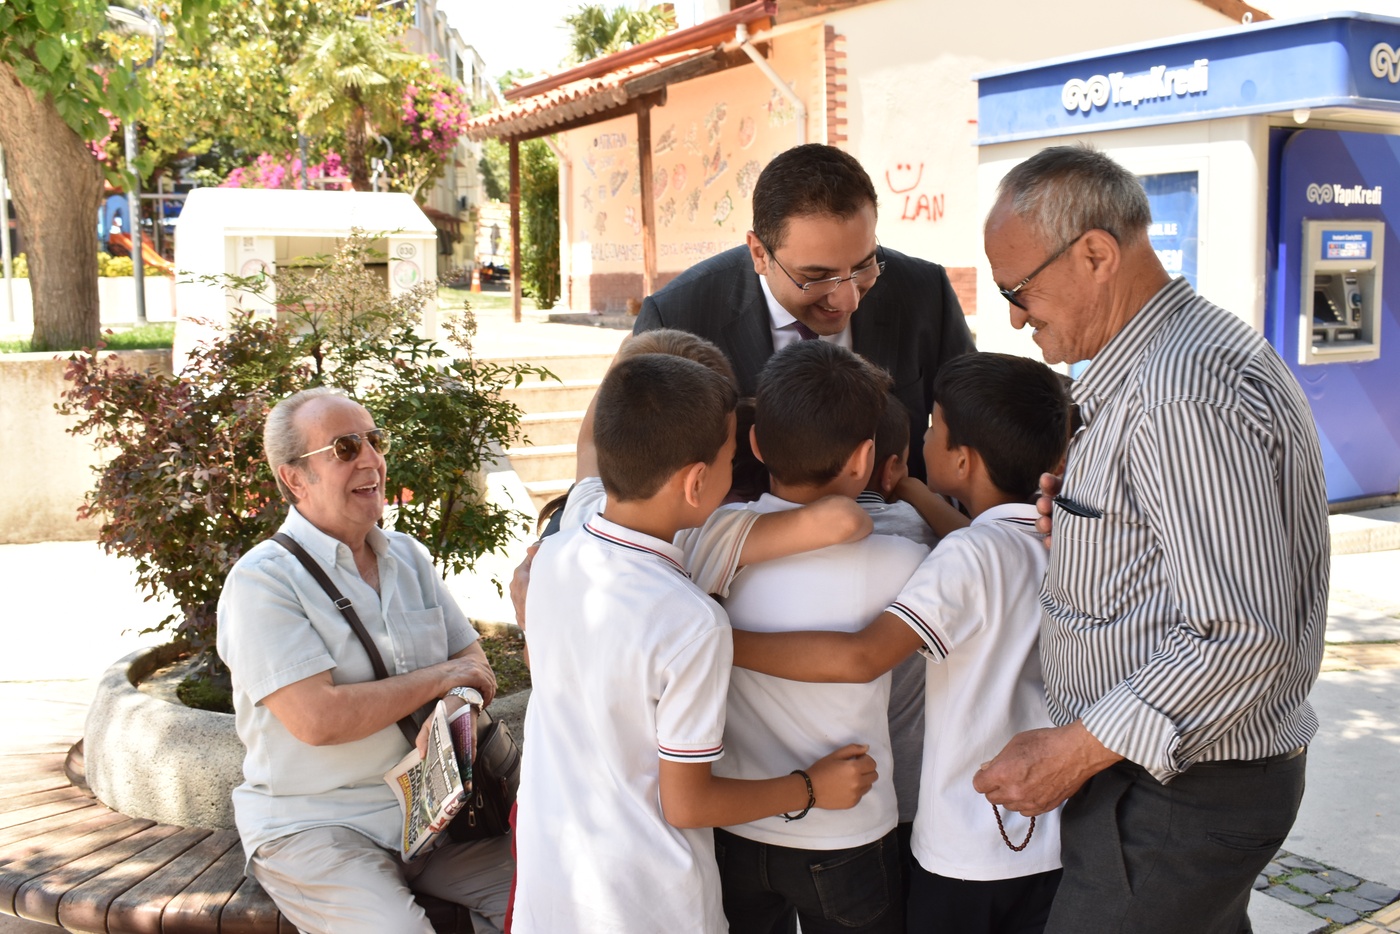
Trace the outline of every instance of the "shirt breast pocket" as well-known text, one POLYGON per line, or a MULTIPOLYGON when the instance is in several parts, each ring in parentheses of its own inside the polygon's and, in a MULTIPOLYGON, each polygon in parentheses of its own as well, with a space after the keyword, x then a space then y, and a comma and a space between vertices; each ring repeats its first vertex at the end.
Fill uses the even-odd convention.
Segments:
POLYGON ((410 647, 410 656, 402 660, 402 671, 411 671, 444 661, 448 657, 445 619, 442 607, 432 607, 426 609, 402 610, 390 615, 393 627, 397 632, 396 643, 410 647))
POLYGON ((1062 503, 1056 502, 1054 511, 1051 535, 1053 543, 1065 543, 1072 542, 1090 545, 1099 545, 1104 521, 1102 517, 1096 516, 1079 515, 1069 509, 1062 503))

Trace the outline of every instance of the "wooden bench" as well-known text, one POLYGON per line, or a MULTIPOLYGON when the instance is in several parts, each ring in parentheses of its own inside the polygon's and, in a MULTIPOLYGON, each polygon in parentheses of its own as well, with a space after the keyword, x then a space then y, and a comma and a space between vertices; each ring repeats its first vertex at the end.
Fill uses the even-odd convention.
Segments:
MULTIPOLYGON (((117 813, 96 800, 84 786, 80 743, 68 754, 15 754, 0 758, 0 912, 74 931, 135 934, 296 934, 255 879, 244 876, 244 855, 236 831, 174 827, 117 813)), ((420 899, 438 932, 471 932, 468 910, 437 899, 420 899)))

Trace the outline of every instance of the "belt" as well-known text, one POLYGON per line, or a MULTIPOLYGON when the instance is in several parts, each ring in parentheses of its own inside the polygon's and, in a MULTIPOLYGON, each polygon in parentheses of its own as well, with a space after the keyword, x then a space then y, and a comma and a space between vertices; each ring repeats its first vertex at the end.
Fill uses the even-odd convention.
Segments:
POLYGON ((1248 760, 1234 759, 1204 761, 1193 764, 1188 771, 1199 769, 1214 769, 1241 768, 1263 766, 1287 761, 1303 755, 1307 751, 1307 746, 1301 746, 1285 752, 1261 758, 1248 760))

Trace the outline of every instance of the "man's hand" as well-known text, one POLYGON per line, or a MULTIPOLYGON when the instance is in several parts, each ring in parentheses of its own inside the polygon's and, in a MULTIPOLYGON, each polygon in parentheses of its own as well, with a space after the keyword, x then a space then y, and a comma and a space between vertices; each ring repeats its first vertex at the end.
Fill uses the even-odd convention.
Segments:
POLYGON ((526 557, 513 573, 509 588, 517 624, 523 631, 525 627, 525 605, 533 559, 541 543, 537 542, 527 548, 526 557))
POLYGON ((439 694, 444 695, 453 687, 462 686, 475 688, 482 694, 484 702, 483 706, 489 706, 493 700, 497 689, 497 681, 478 639, 445 663, 446 669, 443 673, 445 686, 439 694))
POLYGON ((1062 477, 1053 474, 1045 473, 1040 476, 1039 482, 1040 494, 1036 504, 1039 517, 1036 521, 1036 529, 1046 536, 1043 541, 1047 550, 1051 545, 1053 502, 1062 485, 1062 477))
POLYGON ((870 789, 878 776, 874 760, 867 753, 868 745, 851 744, 837 750, 813 764, 807 770, 812 783, 816 807, 827 809, 848 809, 854 807, 870 789))
POLYGON ((1052 810, 1072 795, 1091 777, 1123 758, 1102 745, 1078 720, 1067 726, 1026 731, 1014 736, 996 757, 983 765, 973 778, 973 787, 992 803, 1031 817, 1052 810))

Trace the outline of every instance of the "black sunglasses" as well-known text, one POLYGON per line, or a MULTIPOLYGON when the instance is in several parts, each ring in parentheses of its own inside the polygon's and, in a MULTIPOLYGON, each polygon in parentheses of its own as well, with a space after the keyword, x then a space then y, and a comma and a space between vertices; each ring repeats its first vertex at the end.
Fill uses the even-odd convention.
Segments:
POLYGON ((1008 302, 1023 310, 1028 310, 1017 294, 1039 274, 1059 258, 1084 236, 1088 232, 1087 230, 1066 243, 1014 287, 1010 289, 998 286, 998 291, 1008 302))
POLYGON ((336 437, 327 445, 299 456, 300 459, 331 450, 338 461, 352 462, 358 458, 362 450, 363 444, 367 441, 372 449, 381 454, 386 453, 390 447, 390 434, 386 429, 376 428, 364 433, 363 437, 358 433, 351 433, 336 437))

